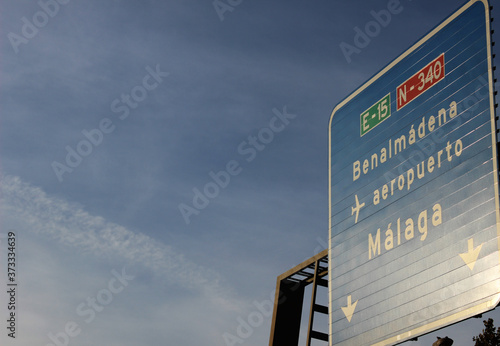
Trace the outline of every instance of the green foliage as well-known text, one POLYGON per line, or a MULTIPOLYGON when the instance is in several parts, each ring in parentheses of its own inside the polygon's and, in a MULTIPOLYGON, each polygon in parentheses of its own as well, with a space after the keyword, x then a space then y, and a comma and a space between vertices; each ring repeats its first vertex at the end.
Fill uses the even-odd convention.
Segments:
POLYGON ((493 323, 493 319, 489 318, 487 321, 483 321, 485 327, 482 331, 478 336, 473 337, 473 341, 475 342, 474 346, 500 346, 500 327, 495 330, 494 324, 493 323))

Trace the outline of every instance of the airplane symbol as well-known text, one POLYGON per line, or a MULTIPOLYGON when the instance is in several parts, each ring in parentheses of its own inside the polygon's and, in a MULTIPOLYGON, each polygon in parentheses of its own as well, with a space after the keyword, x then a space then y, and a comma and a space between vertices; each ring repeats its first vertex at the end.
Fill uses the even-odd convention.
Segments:
POLYGON ((357 223, 358 222, 359 212, 361 208, 365 206, 365 203, 359 203, 359 200, 357 195, 355 195, 356 205, 356 207, 351 207, 352 211, 351 215, 355 215, 354 214, 356 211, 355 223, 357 223))

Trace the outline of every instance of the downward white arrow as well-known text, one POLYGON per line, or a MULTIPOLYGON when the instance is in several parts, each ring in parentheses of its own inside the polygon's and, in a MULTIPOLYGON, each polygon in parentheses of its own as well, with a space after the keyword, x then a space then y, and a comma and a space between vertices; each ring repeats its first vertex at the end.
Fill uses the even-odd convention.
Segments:
POLYGON ((471 239, 468 239, 468 252, 460 254, 461 257, 472 272, 478 257, 480 251, 482 247, 483 243, 474 249, 473 238, 469 238, 471 239))
POLYGON ((352 298, 350 294, 347 298, 347 307, 341 307, 342 310, 346 317, 349 323, 350 322, 351 322, 358 300, 352 304, 352 298))

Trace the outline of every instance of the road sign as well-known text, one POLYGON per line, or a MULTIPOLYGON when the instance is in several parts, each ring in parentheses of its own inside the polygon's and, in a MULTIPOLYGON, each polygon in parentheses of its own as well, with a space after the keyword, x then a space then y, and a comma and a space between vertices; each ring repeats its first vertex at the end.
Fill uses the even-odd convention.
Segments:
POLYGON ((495 114, 491 53, 490 14, 487 0, 471 0, 334 108, 330 121, 329 134, 329 160, 330 238, 329 255, 330 345, 393 345, 495 308, 500 299, 500 226, 495 114))

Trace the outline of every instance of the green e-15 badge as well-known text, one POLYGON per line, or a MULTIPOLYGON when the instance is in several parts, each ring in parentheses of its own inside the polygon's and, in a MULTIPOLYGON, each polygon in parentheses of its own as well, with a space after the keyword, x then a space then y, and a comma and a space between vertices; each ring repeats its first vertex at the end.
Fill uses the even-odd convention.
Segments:
POLYGON ((361 136, 362 136, 378 125, 383 121, 388 118, 391 114, 390 99, 390 93, 384 97, 373 105, 368 109, 360 115, 360 132, 361 136))

